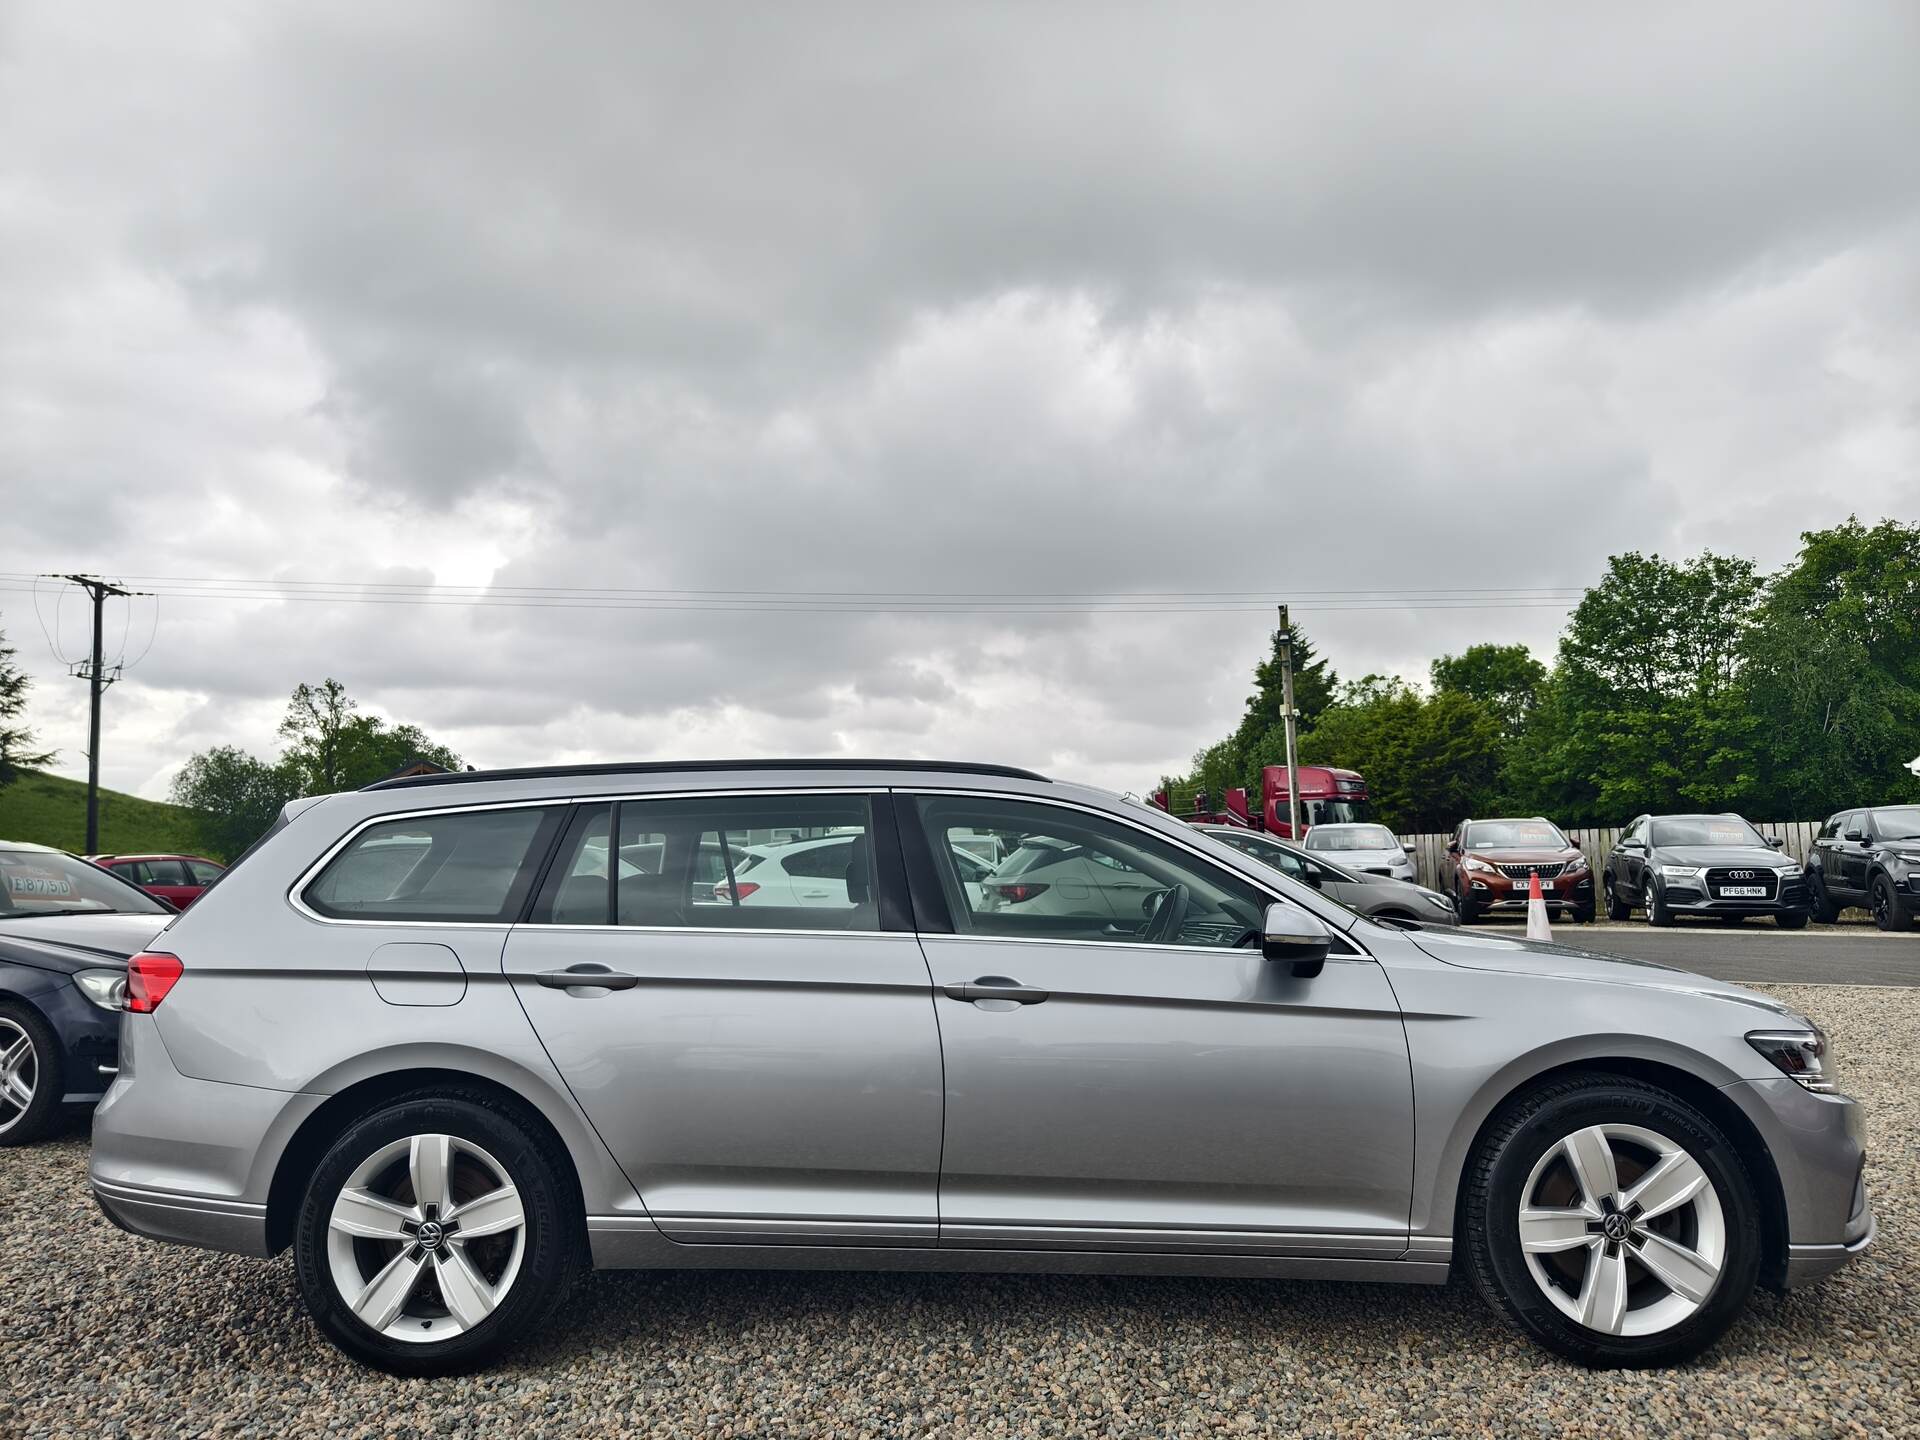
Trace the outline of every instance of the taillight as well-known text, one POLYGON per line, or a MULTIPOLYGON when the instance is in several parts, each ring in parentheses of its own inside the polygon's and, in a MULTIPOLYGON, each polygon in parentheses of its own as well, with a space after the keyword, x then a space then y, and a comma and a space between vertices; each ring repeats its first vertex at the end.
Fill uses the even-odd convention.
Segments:
POLYGON ((125 1009, 133 1013, 152 1013, 181 978, 185 968, 177 956, 163 952, 143 952, 132 957, 128 963, 125 1009))
POLYGON ((1050 888, 1047 883, 1017 882, 1013 883, 994 884, 991 888, 1006 903, 1019 903, 1035 898, 1050 888))
POLYGON ((735 903, 742 901, 761 888, 757 882, 743 881, 730 882, 722 880, 714 885, 713 893, 715 900, 724 903, 735 903))

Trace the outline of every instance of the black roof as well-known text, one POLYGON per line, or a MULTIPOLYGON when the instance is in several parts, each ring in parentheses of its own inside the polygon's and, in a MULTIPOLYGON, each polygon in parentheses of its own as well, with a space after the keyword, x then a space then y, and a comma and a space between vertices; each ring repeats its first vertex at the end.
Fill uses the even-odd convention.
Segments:
POLYGON ((784 770, 892 770, 976 774, 1047 782, 1047 777, 1031 771, 1003 765, 941 761, 828 758, 824 759, 765 759, 611 763, 513 768, 392 777, 366 785, 363 790, 382 790, 506 780, 745 770, 771 771, 784 770))

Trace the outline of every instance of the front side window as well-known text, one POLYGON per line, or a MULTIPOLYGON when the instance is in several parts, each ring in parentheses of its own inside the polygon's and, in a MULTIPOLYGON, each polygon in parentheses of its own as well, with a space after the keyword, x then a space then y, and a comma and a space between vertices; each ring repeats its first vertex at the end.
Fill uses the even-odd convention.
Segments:
POLYGON ((327 918, 450 923, 505 923, 517 918, 562 815, 561 809, 532 807, 422 815, 376 823, 360 831, 307 887, 301 898, 312 911, 327 918))
POLYGON ((961 934, 1121 943, 1154 943, 1229 949, 1253 942, 1269 897, 1249 883, 1149 833, 1093 813, 1070 808, 989 797, 920 796, 914 803, 957 931, 961 934), (950 858, 961 837, 984 830, 998 835, 1005 858, 980 882, 966 885, 950 858))
POLYGON ((877 929, 870 805, 865 796, 737 795, 630 801, 587 807, 574 815, 529 919, 534 923, 661 928, 733 928, 847 931, 877 929), (608 834, 616 836, 611 873, 608 861, 608 834))
POLYGON ((171 859, 157 859, 145 862, 143 883, 158 886, 185 886, 191 883, 183 862, 171 859))

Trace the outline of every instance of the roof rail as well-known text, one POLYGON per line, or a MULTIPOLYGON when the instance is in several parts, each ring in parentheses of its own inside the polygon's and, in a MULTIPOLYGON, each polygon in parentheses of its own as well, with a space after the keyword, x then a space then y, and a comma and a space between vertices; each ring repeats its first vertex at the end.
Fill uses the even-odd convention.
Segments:
POLYGON ((991 775, 1050 783, 1047 776, 1011 766, 945 761, 830 758, 826 759, 766 759, 607 763, 528 767, 402 776, 377 781, 361 788, 371 791, 528 779, 743 770, 894 770, 991 775))

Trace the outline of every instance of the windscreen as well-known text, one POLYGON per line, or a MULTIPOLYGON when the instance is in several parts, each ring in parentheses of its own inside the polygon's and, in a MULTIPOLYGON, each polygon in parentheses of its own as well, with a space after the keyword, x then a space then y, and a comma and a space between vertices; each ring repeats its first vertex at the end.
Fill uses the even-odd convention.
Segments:
POLYGON ((1876 835, 1883 840, 1920 839, 1920 806, 1908 806, 1888 809, 1877 812, 1873 817, 1876 835))
POLYGON ((1746 847, 1769 848, 1766 840, 1749 824, 1737 816, 1712 816, 1657 819, 1651 823, 1651 843, 1656 847, 1746 847))
POLYGON ((1361 825, 1332 828, 1320 827, 1310 831, 1306 838, 1307 848, 1317 851, 1365 851, 1396 850, 1400 848, 1397 838, 1386 827, 1377 825, 1361 825))
POLYGON ((1473 822, 1468 826, 1467 849, 1565 849, 1570 847, 1565 835, 1551 823, 1541 820, 1494 820, 1473 822))
POLYGON ((0 918, 68 913, 122 913, 166 914, 170 910, 136 887, 81 859, 56 851, 0 850, 0 918))

